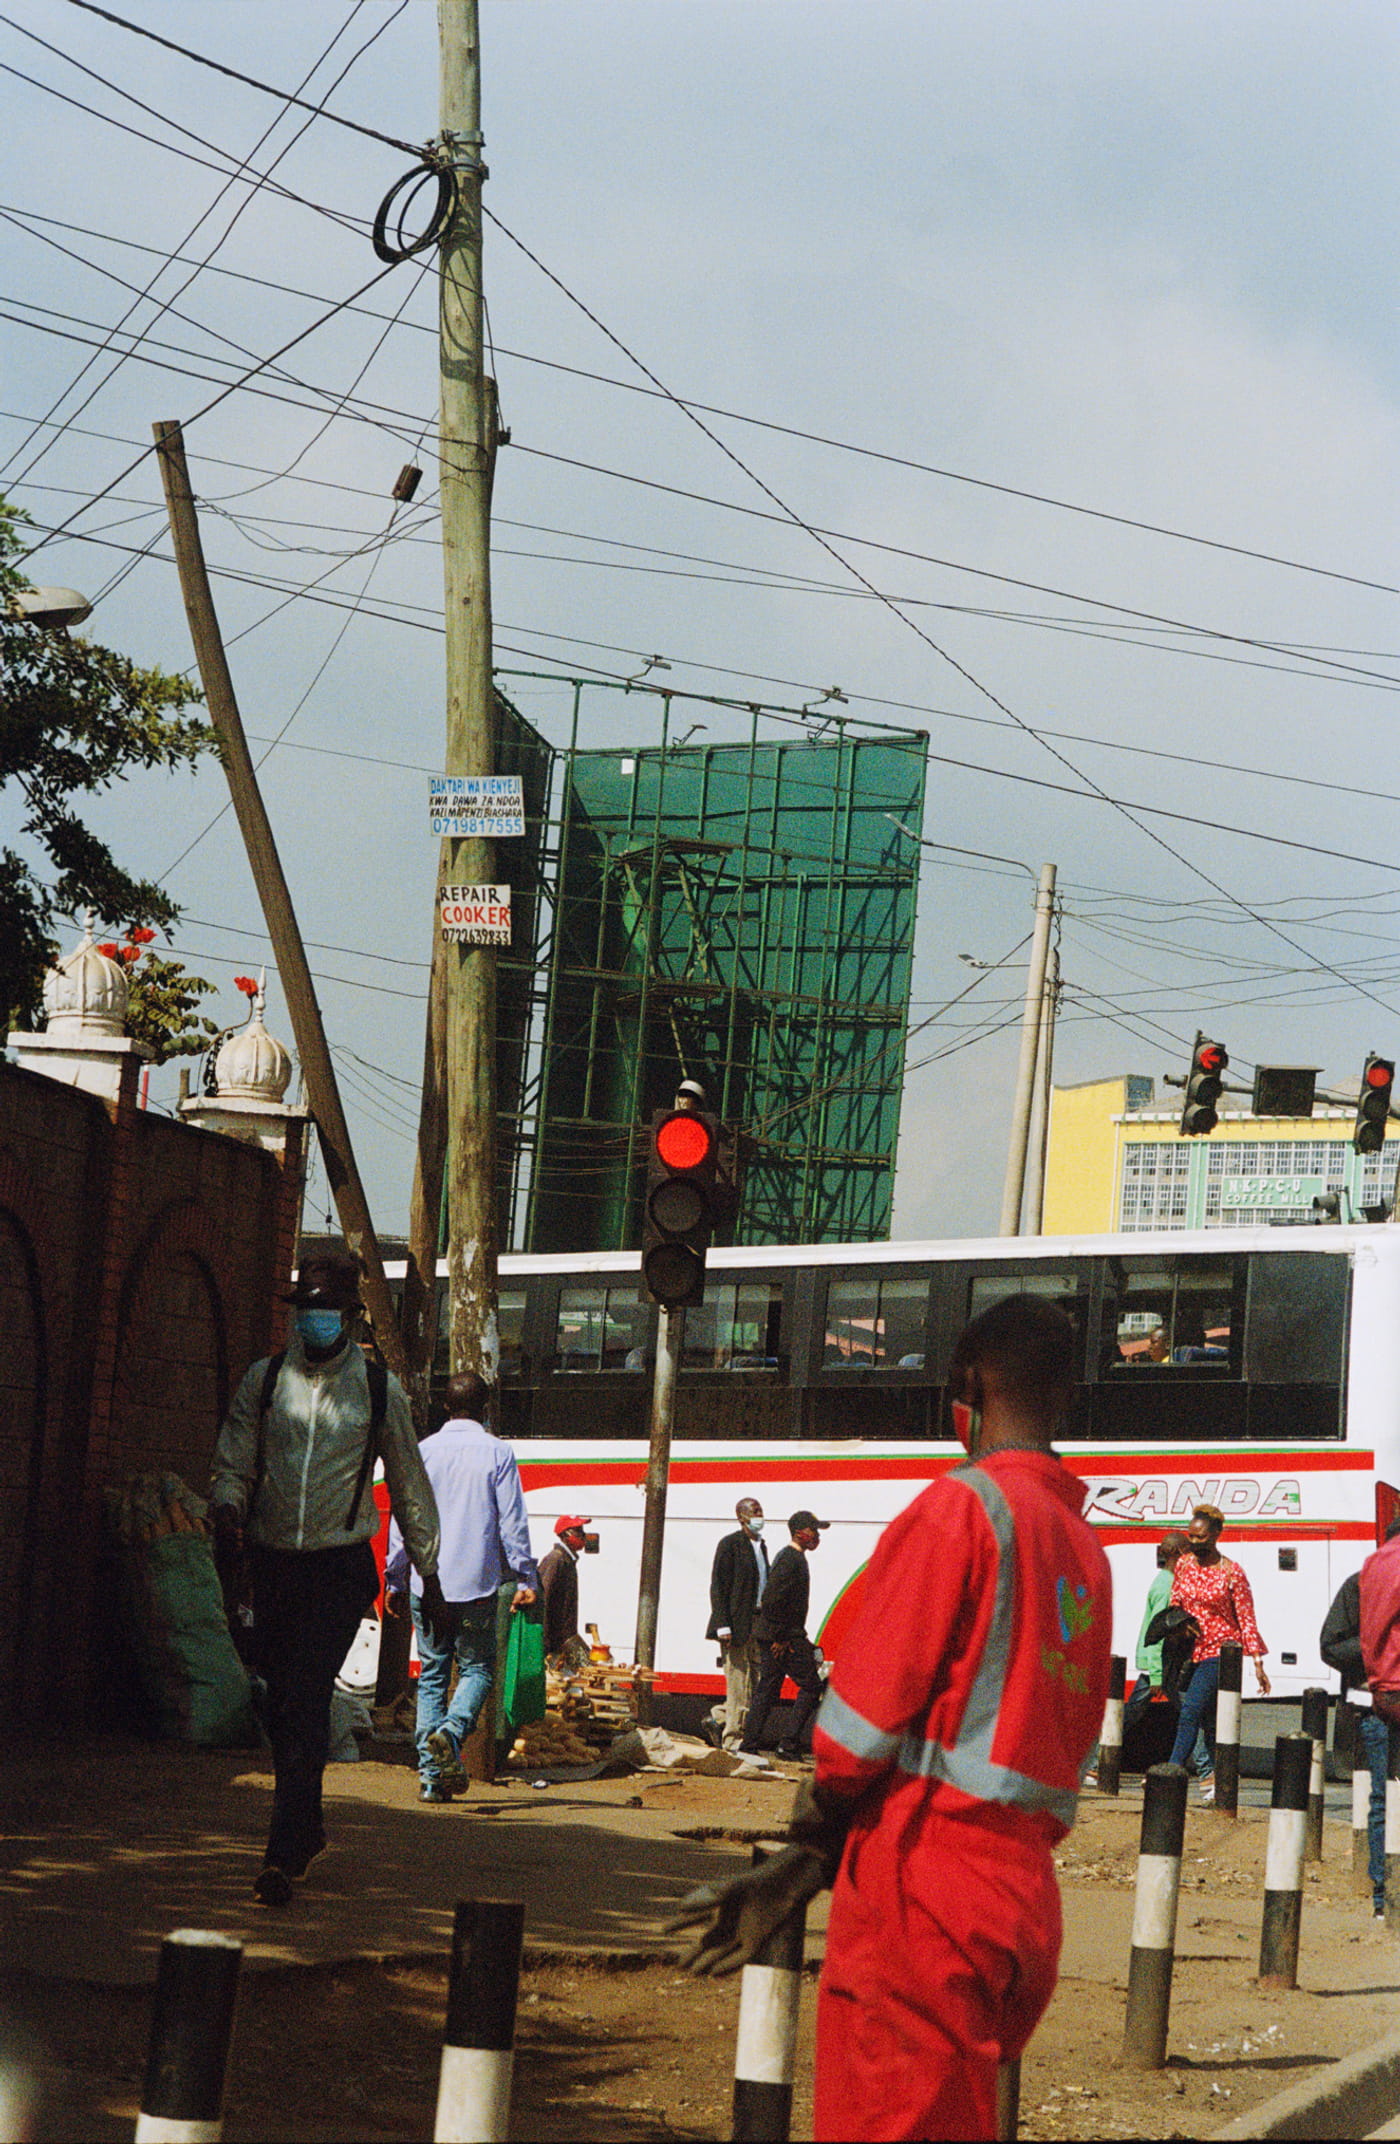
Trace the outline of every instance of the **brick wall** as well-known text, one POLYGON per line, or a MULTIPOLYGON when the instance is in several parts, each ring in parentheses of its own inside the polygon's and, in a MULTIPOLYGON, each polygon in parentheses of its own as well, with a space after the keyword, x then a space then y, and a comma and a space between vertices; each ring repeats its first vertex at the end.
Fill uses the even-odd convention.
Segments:
POLYGON ((290 1270, 301 1179, 301 1124, 293 1119, 283 1157, 137 1109, 131 1082, 113 1106, 41 1076, 0 1063, 0 1528, 0 1700, 27 1713, 63 1694, 81 1702, 100 1675, 107 1612, 101 1578, 101 1492, 135 1472, 170 1469, 206 1494, 214 1439, 232 1386, 250 1362, 280 1343, 284 1317, 278 1298, 290 1270))

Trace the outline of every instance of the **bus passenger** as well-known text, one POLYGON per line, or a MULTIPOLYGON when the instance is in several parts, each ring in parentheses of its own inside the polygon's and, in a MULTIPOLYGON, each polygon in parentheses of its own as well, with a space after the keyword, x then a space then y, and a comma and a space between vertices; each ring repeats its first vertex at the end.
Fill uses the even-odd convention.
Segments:
POLYGON ((706 1924, 688 1961, 701 1971, 735 1971, 795 1906, 835 1884, 818 2007, 814 2136, 819 2139, 994 2138, 998 2063, 1020 2056, 1054 1989, 1062 1929, 1052 1850, 1068 1831, 1107 1695, 1112 1587, 1106 1554, 1082 1514, 1084 1490, 1050 1448, 1074 1393, 1075 1327, 1059 1307, 1033 1297, 1009 1297, 974 1319, 957 1343, 951 1371, 955 1427, 971 1458, 924 1490, 880 1538, 816 1726, 816 1779, 799 1790, 786 1849, 749 1874, 690 1894, 673 1926, 706 1924))
MULTIPOLYGON (((1258 1629, 1249 1583, 1241 1567, 1220 1553, 1217 1543, 1224 1524, 1224 1514, 1212 1504, 1195 1505, 1187 1531, 1190 1552, 1179 1557, 1172 1585, 1171 1605, 1185 1610, 1201 1629, 1192 1653, 1192 1675, 1183 1695, 1177 1733, 1169 1761, 1185 1765, 1201 1730, 1213 1760, 1220 1650, 1226 1642, 1238 1643, 1253 1660, 1259 1693, 1268 1697, 1271 1686, 1262 1661, 1267 1649, 1258 1629)), ((1213 1770, 1201 1783, 1201 1800, 1214 1801, 1213 1770)))

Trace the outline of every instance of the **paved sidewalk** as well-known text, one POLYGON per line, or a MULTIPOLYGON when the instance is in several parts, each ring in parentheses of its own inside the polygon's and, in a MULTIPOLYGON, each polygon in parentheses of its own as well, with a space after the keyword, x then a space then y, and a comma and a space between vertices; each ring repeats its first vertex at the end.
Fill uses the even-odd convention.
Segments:
POLYGON ((717 1815, 695 1779, 681 1789, 653 1774, 536 1791, 525 1781, 473 1789, 464 1804, 421 1806, 415 1773, 407 1764, 376 1761, 330 1766, 325 1777, 331 1848, 317 1860, 286 1913, 254 1909, 249 1901, 271 1804, 271 1760, 258 1753, 203 1752, 111 1735, 58 1746, 52 1738, 11 1731, 0 1756, 0 1956, 7 1970, 116 1987, 150 1982, 161 1939, 176 1926, 199 1926, 243 1935, 250 1967, 331 1962, 352 1957, 445 1955, 456 1900, 471 1895, 524 1897, 527 1946, 535 1951, 659 1953, 674 1947, 657 1930, 670 1905, 694 1884, 747 1866, 747 1845, 678 1838, 686 1828, 734 1827, 760 1835, 784 1823, 791 1795, 780 1785, 728 1788, 725 1812, 717 1815))

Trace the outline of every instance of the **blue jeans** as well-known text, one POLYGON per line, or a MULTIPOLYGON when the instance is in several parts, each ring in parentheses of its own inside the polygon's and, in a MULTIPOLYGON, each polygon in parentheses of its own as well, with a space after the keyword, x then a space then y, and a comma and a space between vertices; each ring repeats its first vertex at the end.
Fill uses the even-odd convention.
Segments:
POLYGON ((427 1737, 440 1728, 446 1732, 457 1753, 475 1727, 495 1679, 497 1598, 495 1592, 481 1600, 447 1605, 455 1633, 448 1645, 440 1647, 426 1627, 419 1595, 410 1596, 420 1662, 415 1730, 421 1784, 431 1786, 439 1779, 439 1764, 427 1747, 427 1737), (449 1704, 448 1691, 454 1660, 459 1678, 449 1704))
POLYGON ((1385 1902, 1385 1806, 1387 1767, 1390 1731, 1386 1722, 1370 1709, 1360 1709, 1357 1720, 1360 1751, 1369 1769, 1371 1784, 1368 1818, 1368 1868, 1373 1891, 1373 1903, 1376 1910, 1383 1910, 1385 1902))
POLYGON ((1196 1663, 1189 1686, 1182 1695, 1176 1736, 1169 1761, 1184 1766, 1195 1746, 1198 1733, 1203 1734, 1213 1764, 1215 1747, 1216 1701, 1219 1683, 1220 1663, 1217 1657, 1196 1663))

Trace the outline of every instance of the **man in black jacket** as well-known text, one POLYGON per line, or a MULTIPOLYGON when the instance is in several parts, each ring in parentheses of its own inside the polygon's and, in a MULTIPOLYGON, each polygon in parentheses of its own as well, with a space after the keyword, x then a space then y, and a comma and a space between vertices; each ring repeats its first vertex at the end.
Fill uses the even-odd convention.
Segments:
POLYGON ((761 1538, 765 1520, 758 1500, 745 1496, 735 1507, 740 1529, 723 1537, 715 1550, 710 1585, 711 1615, 705 1636, 720 1644, 726 1679, 726 1702, 709 1716, 714 1727, 722 1727, 723 1746, 733 1752, 739 1749, 752 1696, 759 1651, 752 1632, 756 1613, 769 1579, 768 1555, 761 1538))
POLYGON ((758 1754, 770 1713, 778 1701, 785 1678, 791 1678, 799 1690, 783 1741, 777 1745, 778 1756, 791 1760, 802 1758, 801 1738, 818 1708, 823 1692, 814 1649, 805 1632, 810 1586, 806 1557, 819 1546, 819 1534, 830 1525, 802 1509, 789 1518, 790 1544, 775 1557, 754 1627, 760 1658, 756 1691, 750 1707, 741 1748, 746 1754, 758 1754))
MULTIPOLYGON (((1357 1715, 1358 1755, 1370 1771, 1371 1788, 1368 1815, 1368 1871, 1372 1885, 1374 1918, 1385 1919, 1385 1802, 1389 1733, 1387 1724, 1372 1707, 1361 1647, 1359 1573, 1346 1578, 1335 1596, 1321 1630, 1319 1649, 1324 1660, 1342 1675, 1341 1698, 1349 1700, 1357 1715)), ((1387 1529, 1387 1541, 1400 1529, 1400 1520, 1387 1529)))

